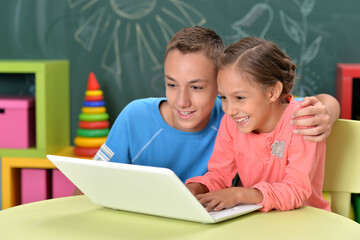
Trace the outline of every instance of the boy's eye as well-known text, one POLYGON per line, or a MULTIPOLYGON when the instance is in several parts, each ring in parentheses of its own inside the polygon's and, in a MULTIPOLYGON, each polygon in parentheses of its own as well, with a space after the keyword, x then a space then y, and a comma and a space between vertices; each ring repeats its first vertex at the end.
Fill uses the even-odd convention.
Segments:
POLYGON ((237 96, 237 98, 236 96, 237 100, 241 100, 245 99, 245 97, 237 96))
POLYGON ((165 84, 169 87, 175 87, 175 84, 169 83, 165 84))
POLYGON ((221 101, 222 100, 226 100, 226 97, 224 96, 220 96, 221 101))
POLYGON ((198 90, 200 90, 204 88, 201 86, 193 86, 193 89, 198 90))

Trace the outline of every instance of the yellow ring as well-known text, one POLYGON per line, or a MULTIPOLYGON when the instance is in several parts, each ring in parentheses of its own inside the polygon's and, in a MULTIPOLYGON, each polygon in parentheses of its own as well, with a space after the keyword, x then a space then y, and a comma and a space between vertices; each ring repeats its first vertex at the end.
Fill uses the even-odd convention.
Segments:
POLYGON ((106 111, 106 107, 82 107, 82 113, 90 114, 94 114, 105 113, 106 111))
POLYGON ((86 92, 85 90, 85 95, 88 96, 101 96, 103 95, 103 91, 101 90, 87 90, 86 92))
POLYGON ((106 137, 97 137, 93 138, 81 137, 77 136, 76 138, 75 136, 74 143, 75 145, 81 147, 100 147, 106 141, 106 137))

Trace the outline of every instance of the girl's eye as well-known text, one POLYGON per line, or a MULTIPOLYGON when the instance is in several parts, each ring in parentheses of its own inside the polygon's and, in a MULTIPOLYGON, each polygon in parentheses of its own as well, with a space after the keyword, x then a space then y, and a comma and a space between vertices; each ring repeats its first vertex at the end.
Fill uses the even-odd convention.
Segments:
POLYGON ((173 88, 171 87, 175 87, 175 84, 169 83, 167 83, 167 86, 173 88))
POLYGON ((224 96, 220 96, 221 101, 222 100, 226 100, 226 97, 224 96))

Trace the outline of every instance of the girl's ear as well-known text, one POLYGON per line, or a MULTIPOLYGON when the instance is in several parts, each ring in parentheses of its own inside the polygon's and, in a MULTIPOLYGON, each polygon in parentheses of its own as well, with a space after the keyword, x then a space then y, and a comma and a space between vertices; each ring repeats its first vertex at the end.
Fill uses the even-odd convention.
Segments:
POLYGON ((279 81, 277 81, 275 85, 271 87, 270 86, 269 96, 270 102, 275 102, 281 95, 283 88, 283 84, 279 81))

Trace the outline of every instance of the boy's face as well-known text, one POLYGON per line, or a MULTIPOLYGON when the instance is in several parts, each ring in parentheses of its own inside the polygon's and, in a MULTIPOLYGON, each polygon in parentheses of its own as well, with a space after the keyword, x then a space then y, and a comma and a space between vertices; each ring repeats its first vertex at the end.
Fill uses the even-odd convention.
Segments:
POLYGON ((252 80, 245 79, 243 75, 238 74, 233 64, 232 66, 219 70, 218 77, 218 84, 219 94, 222 100, 222 105, 224 112, 234 120, 239 131, 243 133, 256 132, 269 132, 273 130, 274 124, 274 117, 271 113, 271 109, 268 91, 258 84, 257 83, 249 82, 252 80))
POLYGON ((217 95, 217 89, 216 74, 213 63, 201 52, 190 53, 184 54, 177 50, 172 50, 167 56, 164 63, 165 81, 166 86, 167 108, 159 108, 166 110, 161 111, 162 115, 167 123, 171 126, 179 130, 191 132, 199 131, 206 127, 209 121, 212 109, 214 105, 217 95))

